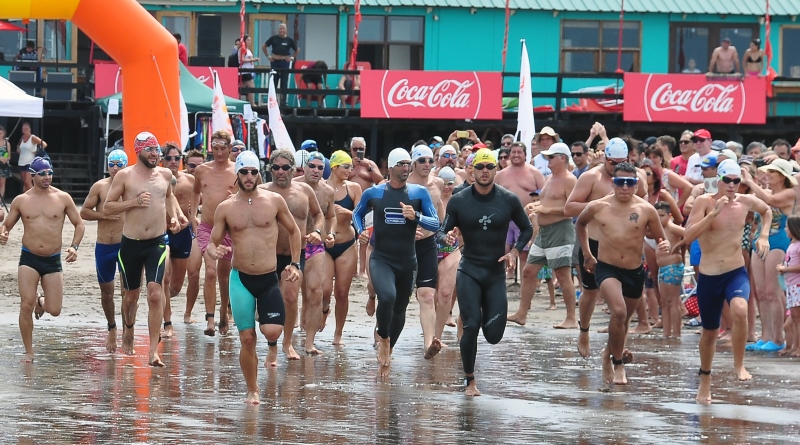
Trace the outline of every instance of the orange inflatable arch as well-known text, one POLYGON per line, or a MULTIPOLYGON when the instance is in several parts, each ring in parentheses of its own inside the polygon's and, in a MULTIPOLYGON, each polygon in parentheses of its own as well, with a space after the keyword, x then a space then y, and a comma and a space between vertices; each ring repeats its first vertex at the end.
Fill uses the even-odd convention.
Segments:
POLYGON ((160 143, 180 140, 179 72, 177 43, 174 37, 148 12, 135 0, 0 0, 0 18, 22 19, 68 20, 74 23, 93 40, 99 44, 120 66, 124 73, 122 90, 125 107, 123 116, 124 136, 124 146, 131 165, 138 159, 133 150, 133 140, 140 131, 148 131, 156 135, 160 143))

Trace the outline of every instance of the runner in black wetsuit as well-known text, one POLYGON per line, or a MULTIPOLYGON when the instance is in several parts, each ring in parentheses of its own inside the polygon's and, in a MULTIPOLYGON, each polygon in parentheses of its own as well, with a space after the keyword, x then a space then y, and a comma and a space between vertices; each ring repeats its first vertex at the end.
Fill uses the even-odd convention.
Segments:
POLYGON ((364 218, 371 208, 375 214, 373 223, 374 245, 369 261, 371 281, 378 297, 377 316, 379 340, 378 355, 381 376, 388 376, 392 349, 404 327, 406 310, 412 292, 414 271, 417 267, 415 251, 415 240, 417 223, 427 230, 434 231, 439 230, 439 220, 426 187, 406 183, 410 171, 411 157, 405 149, 398 148, 389 153, 390 181, 365 190, 353 214, 353 219, 356 231, 363 242, 369 241, 369 232, 364 229, 364 218))
POLYGON ((485 148, 477 152, 473 161, 475 181, 473 185, 452 197, 448 203, 446 216, 438 237, 441 244, 452 245, 457 234, 453 229, 458 228, 464 240, 463 256, 459 266, 456 281, 457 296, 463 323, 463 333, 460 343, 460 348, 467 386, 466 395, 473 396, 480 395, 473 376, 476 357, 478 332, 482 327, 484 336, 489 343, 496 344, 502 339, 506 325, 507 303, 504 267, 512 267, 519 253, 531 239, 533 232, 532 225, 516 195, 504 188, 494 184, 497 162, 493 153, 485 148), (514 247, 505 255, 505 242, 510 220, 520 228, 520 235, 514 247))

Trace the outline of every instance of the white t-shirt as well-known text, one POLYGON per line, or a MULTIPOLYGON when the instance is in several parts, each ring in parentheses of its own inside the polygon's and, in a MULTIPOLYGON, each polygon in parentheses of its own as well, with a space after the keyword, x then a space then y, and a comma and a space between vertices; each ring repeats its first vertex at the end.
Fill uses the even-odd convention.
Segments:
POLYGON ((699 153, 695 153, 688 158, 686 173, 683 175, 687 178, 699 181, 703 181, 702 170, 700 166, 701 155, 699 153))
POLYGON ((533 158, 533 165, 546 177, 552 174, 552 173, 548 166, 549 161, 540 153, 533 158))
POLYGON ((241 68, 254 68, 255 66, 253 62, 244 62, 242 61, 247 59, 251 60, 254 57, 252 52, 248 49, 246 51, 245 57, 241 57, 241 53, 240 52, 239 57, 241 68))

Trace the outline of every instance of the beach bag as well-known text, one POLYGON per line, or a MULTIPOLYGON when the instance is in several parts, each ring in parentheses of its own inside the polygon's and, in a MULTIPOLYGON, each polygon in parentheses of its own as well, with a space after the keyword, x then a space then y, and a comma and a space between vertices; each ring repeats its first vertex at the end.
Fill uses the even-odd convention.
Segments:
POLYGON ((688 312, 688 316, 695 317, 699 316, 699 307, 697 298, 696 294, 690 296, 685 302, 684 304, 688 312))

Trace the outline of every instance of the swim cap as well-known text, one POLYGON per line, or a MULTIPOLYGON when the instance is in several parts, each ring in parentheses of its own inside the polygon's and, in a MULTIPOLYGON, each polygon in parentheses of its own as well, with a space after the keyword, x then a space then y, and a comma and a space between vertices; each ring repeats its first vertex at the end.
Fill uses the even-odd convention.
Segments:
POLYGON ((420 157, 426 157, 433 158, 433 152, 428 146, 424 145, 418 145, 412 149, 412 154, 411 156, 413 161, 417 161, 420 157))
POLYGON ((156 138, 152 133, 148 132, 140 132, 136 137, 134 141, 134 149, 137 156, 144 148, 151 147, 160 147, 160 146, 156 138))
POLYGON ((108 162, 117 162, 121 161, 124 163, 123 167, 126 167, 128 164, 128 159, 127 155, 124 151, 119 149, 115 149, 108 154, 108 162))
POLYGON ((308 151, 304 150, 299 150, 294 154, 295 162, 295 168, 304 168, 307 163, 309 156, 309 155, 308 151))
POLYGON ((330 162, 330 167, 333 168, 345 164, 352 164, 352 159, 350 155, 346 152, 342 150, 336 150, 332 155, 330 162))
POLYGON ((314 151, 309 153, 308 160, 307 158, 306 165, 307 165, 313 160, 319 160, 323 162, 324 163, 325 158, 321 153, 317 151, 314 151))
POLYGON ((616 137, 610 140, 606 145, 605 150, 605 155, 606 159, 620 159, 624 158, 627 159, 628 155, 628 149, 627 145, 623 139, 616 137))
POLYGON ((458 154, 456 150, 453 146, 449 145, 445 145, 440 149, 439 154, 440 156, 446 153, 458 154))
POLYGON ((237 172, 243 168, 260 168, 260 163, 258 157, 254 152, 250 151, 243 151, 237 156, 235 166, 237 172))
POLYGON ((312 140, 306 140, 302 142, 301 147, 302 150, 310 151, 314 150, 315 152, 318 148, 316 141, 312 140))
POLYGON ((400 162, 407 161, 412 161, 411 157, 408 152, 403 148, 396 148, 391 151, 388 157, 388 168, 392 168, 397 166, 400 162))
POLYGON ((29 166, 29 170, 34 173, 45 170, 52 170, 52 166, 50 162, 46 159, 41 157, 36 157, 29 166))
POLYGON ((735 160, 730 159, 726 159, 721 162, 717 167, 717 172, 719 177, 730 176, 741 177, 741 169, 735 160))
POLYGON ((324 162, 325 168, 324 167, 322 178, 326 180, 330 177, 331 173, 330 161, 326 158, 324 158, 324 162))
POLYGON ((443 168, 439 170, 438 175, 440 178, 446 182, 450 181, 454 181, 456 177, 456 175, 452 168, 448 167, 443 167, 443 168))
POLYGON ((243 141, 239 140, 234 140, 231 144, 231 146, 246 146, 246 145, 243 141))
POLYGON ((497 159, 492 151, 486 148, 482 148, 477 151, 474 155, 474 159, 472 161, 472 165, 483 163, 492 163, 497 164, 497 159))
POLYGON ((473 161, 475 158, 475 153, 472 153, 466 158, 465 165, 470 166, 468 165, 473 165, 473 161))

